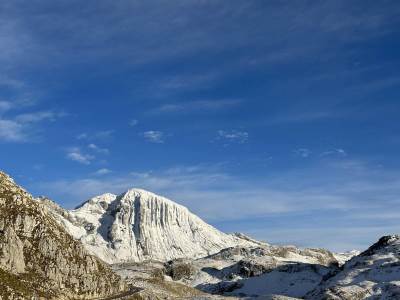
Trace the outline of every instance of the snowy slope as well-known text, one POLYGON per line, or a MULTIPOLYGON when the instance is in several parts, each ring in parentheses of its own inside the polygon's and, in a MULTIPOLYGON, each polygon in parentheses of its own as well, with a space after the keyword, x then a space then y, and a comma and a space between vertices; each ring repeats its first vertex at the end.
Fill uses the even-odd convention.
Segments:
POLYGON ((224 248, 240 245, 253 245, 252 241, 239 236, 229 235, 221 232, 209 225, 193 214, 185 207, 163 197, 141 189, 132 189, 120 195, 106 194, 92 198, 74 210, 68 211, 63 209, 48 199, 40 199, 69 233, 82 242, 87 249, 108 263, 117 263, 131 261, 142 261, 148 259, 164 261, 177 258, 188 257, 195 258, 205 256, 219 251, 224 248))
POLYGON ((352 250, 350 251, 338 253, 333 253, 334 256, 338 262, 340 266, 344 265, 345 263, 346 262, 355 256, 359 255, 361 252, 357 250, 352 250))
MULTIPOLYGON (((169 264, 167 269, 174 268, 178 271, 184 269, 184 265, 191 266, 191 272, 187 272, 179 281, 206 292, 233 296, 254 297, 263 297, 275 295, 295 297, 302 297, 310 291, 316 288, 323 278, 330 272, 338 269, 337 261, 332 253, 323 249, 301 249, 291 246, 277 246, 265 244, 257 246, 228 248, 209 256, 195 260, 177 261, 169 264)), ((167 270, 166 275, 175 274, 167 270)))
POLYGON ((395 235, 383 237, 376 243, 364 252, 345 263, 341 271, 321 284, 317 289, 307 295, 306 299, 345 299, 400 299, 400 237, 395 235))

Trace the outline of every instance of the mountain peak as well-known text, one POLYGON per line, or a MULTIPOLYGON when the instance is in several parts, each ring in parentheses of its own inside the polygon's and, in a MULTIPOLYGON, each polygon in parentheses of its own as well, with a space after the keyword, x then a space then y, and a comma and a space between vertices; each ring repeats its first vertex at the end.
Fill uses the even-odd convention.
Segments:
POLYGON ((199 257, 217 252, 224 248, 245 244, 254 244, 251 240, 223 233, 206 223, 183 206, 167 198, 142 189, 133 188, 128 190, 120 195, 116 195, 108 193, 93 197, 74 210, 61 212, 50 208, 56 218, 75 238, 80 239, 87 249, 107 262, 112 263, 150 259, 164 261, 176 258, 199 257))
POLYGON ((365 251, 360 254, 360 256, 370 256, 383 249, 385 249, 389 246, 396 244, 400 247, 400 236, 398 235, 386 235, 388 236, 383 236, 375 243, 371 246, 365 251))
POLYGON ((92 198, 82 203, 76 207, 75 206, 75 210, 78 210, 83 208, 88 209, 89 209, 93 206, 101 205, 102 206, 107 205, 107 206, 113 201, 114 201, 117 196, 111 193, 106 193, 99 195, 92 198))
POLYGON ((11 177, 6 173, 2 171, 0 171, 0 187, 3 191, 7 189, 7 190, 14 189, 12 190, 17 190, 20 192, 27 193, 23 188, 16 184, 13 178, 11 177))

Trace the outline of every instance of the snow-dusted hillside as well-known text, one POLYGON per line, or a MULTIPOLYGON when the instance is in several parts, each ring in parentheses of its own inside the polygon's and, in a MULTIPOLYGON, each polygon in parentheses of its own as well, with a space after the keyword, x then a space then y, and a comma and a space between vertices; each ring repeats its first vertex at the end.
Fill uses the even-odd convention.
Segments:
POLYGON ((396 235, 384 236, 367 250, 345 263, 342 270, 334 276, 321 283, 317 289, 307 295, 306 299, 330 299, 335 300, 370 299, 400 299, 400 237, 396 235))
POLYGON ((129 261, 142 261, 148 259, 165 261, 171 259, 187 257, 194 258, 205 256, 219 251, 225 248, 240 245, 253 245, 257 243, 239 236, 229 235, 221 232, 209 225, 193 214, 185 207, 165 198, 141 189, 132 189, 120 195, 106 194, 92 198, 74 210, 68 211, 63 209, 53 202, 47 199, 40 199, 69 233, 82 242, 87 249, 108 263, 117 263, 129 261))
POLYGON ((340 266, 344 265, 345 263, 346 262, 355 256, 359 255, 361 252, 357 250, 352 250, 350 251, 338 253, 333 253, 340 266))
POLYGON ((322 279, 330 272, 337 269, 337 261, 332 253, 323 249, 300 249, 293 246, 276 246, 264 244, 256 247, 239 247, 224 249, 218 253, 200 259, 168 262, 166 274, 174 279, 207 292, 232 296, 251 297, 282 296, 301 297, 318 286, 322 279), (186 269, 191 271, 182 272, 186 269))

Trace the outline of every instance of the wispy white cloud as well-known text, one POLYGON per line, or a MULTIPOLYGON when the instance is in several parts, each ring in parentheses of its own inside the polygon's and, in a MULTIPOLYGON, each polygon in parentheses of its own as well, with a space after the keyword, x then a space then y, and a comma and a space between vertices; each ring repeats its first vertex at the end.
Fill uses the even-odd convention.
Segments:
MULTIPOLYGON (((374 221, 387 219, 368 217, 371 213, 386 215, 400 209, 400 203, 397 196, 400 192, 399 174, 383 170, 375 170, 374 166, 364 162, 365 169, 360 173, 358 164, 348 161, 346 170, 326 162, 316 167, 287 172, 276 172, 273 176, 261 177, 257 179, 233 175, 216 166, 203 165, 189 166, 179 166, 154 171, 134 172, 127 174, 114 173, 106 178, 97 176, 72 180, 61 180, 38 183, 40 189, 56 199, 68 199, 67 205, 73 207, 88 198, 105 192, 120 193, 133 187, 146 189, 168 197, 186 206, 201 217, 215 224, 244 221, 242 230, 255 235, 257 238, 271 240, 275 242, 298 243, 304 246, 310 246, 323 231, 310 228, 298 231, 305 236, 295 237, 287 232, 298 227, 297 223, 304 225, 302 214, 323 220, 325 232, 345 233, 358 227, 354 220, 367 217, 374 221), (291 222, 286 228, 276 228, 267 231, 254 225, 257 220, 271 220, 278 217, 280 224, 291 222), (341 220, 344 225, 338 227, 337 220, 341 220), (329 222, 329 218, 334 218, 337 222, 329 222), (306 234, 313 234, 312 238, 306 234)), ((390 230, 392 224, 382 225, 381 231, 390 230)), ((351 246, 349 235, 342 247, 351 246)), ((325 239, 319 246, 333 246, 325 239)), ((340 159, 342 163, 347 160, 340 159)), ((354 241, 353 246, 359 242, 354 241)))
POLYGON ((215 80, 222 75, 218 72, 214 71, 208 71, 207 73, 201 74, 180 74, 168 77, 161 80, 158 84, 161 89, 165 92, 165 90, 179 90, 179 91, 183 90, 194 89, 198 90, 203 88, 210 87, 211 83, 217 81, 215 80))
POLYGON ((377 173, 368 171, 360 175, 357 170, 347 170, 343 172, 326 164, 323 168, 301 170, 294 173, 278 173, 274 178, 254 180, 250 180, 232 175, 215 166, 194 166, 184 167, 180 166, 162 170, 146 172, 134 172, 124 175, 116 175, 106 180, 94 178, 79 179, 71 181, 64 180, 46 183, 42 185, 47 191, 57 194, 62 193, 69 199, 76 199, 76 203, 90 196, 105 192, 120 193, 129 188, 136 187, 145 188, 165 195, 188 206, 205 218, 231 220, 273 214, 297 212, 308 212, 316 210, 328 210, 346 212, 354 208, 359 208, 360 203, 365 203, 364 210, 370 207, 384 209, 383 202, 371 201, 371 197, 392 202, 396 200, 393 190, 400 190, 399 181, 396 174, 377 173), (347 178, 357 176, 357 180, 349 180, 347 178), (321 172, 326 175, 321 178, 321 172))
POLYGON ((79 140, 83 140, 88 138, 88 134, 86 133, 81 133, 79 134, 75 137, 79 140))
POLYGON ((16 79, 13 78, 4 74, 3 74, 1 75, 0 76, 0 86, 6 87, 10 87, 16 89, 22 89, 24 86, 25 85, 23 81, 16 79))
POLYGON ((365 250, 384 235, 392 234, 396 234, 400 231, 400 226, 394 224, 378 225, 374 224, 358 225, 349 226, 348 224, 340 224, 340 216, 335 215, 336 219, 331 221, 337 226, 296 226, 295 228, 289 227, 259 228, 248 228, 244 229, 248 235, 275 244, 292 244, 304 247, 326 248, 332 251, 339 252, 347 251, 355 249, 361 251, 365 250))
POLYGON ((303 123, 334 119, 337 118, 342 117, 342 114, 336 110, 334 111, 319 111, 297 112, 287 112, 275 115, 268 119, 268 120, 264 122, 268 125, 290 124, 293 123, 303 123))
POLYGON ((344 157, 345 156, 347 156, 347 152, 344 149, 338 148, 334 149, 325 151, 320 154, 321 157, 326 156, 336 155, 344 157))
POLYGON ((13 114, 13 110, 18 106, 19 107, 25 108, 25 105, 30 105, 24 102, 18 101, 13 102, 7 101, 0 101, 0 141, 7 142, 28 142, 37 141, 40 136, 37 133, 36 129, 38 124, 45 121, 52 122, 66 115, 66 113, 51 111, 35 111, 27 113, 17 114, 13 114), (15 105, 16 102, 19 105, 15 105))
POLYGON ((297 156, 304 158, 305 158, 309 157, 312 153, 312 151, 310 149, 306 148, 299 148, 294 150, 293 149, 293 153, 297 156))
POLYGON ((22 123, 35 123, 47 120, 50 121, 54 121, 57 119, 66 115, 65 113, 60 113, 52 111, 37 111, 39 112, 35 112, 20 114, 15 117, 15 121, 22 123))
POLYGON ((89 165, 95 158, 93 155, 87 154, 82 153, 81 149, 77 147, 73 147, 67 150, 67 158, 71 160, 85 165, 89 165))
POLYGON ((110 150, 106 148, 102 148, 93 143, 90 143, 88 146, 88 148, 98 153, 103 154, 109 154, 110 150))
POLYGON ((88 141, 97 140, 107 140, 111 138, 114 133, 114 130, 102 130, 104 131, 99 131, 91 133, 84 132, 77 135, 76 138, 79 140, 90 140, 88 141))
POLYGON ((33 168, 35 171, 40 171, 44 169, 42 168, 46 167, 42 164, 38 163, 39 164, 35 164, 34 163, 33 168))
POLYGON ((154 143, 164 143, 165 134, 161 131, 150 130, 143 133, 143 137, 149 142, 154 143))
POLYGON ((133 127, 137 125, 139 122, 137 119, 131 119, 129 122, 129 126, 133 127))
POLYGON ((0 101, 0 113, 6 112, 7 111, 11 109, 12 107, 12 103, 8 101, 0 101))
POLYGON ((224 110, 232 108, 239 105, 243 101, 239 99, 216 99, 214 100, 206 100, 188 101, 176 103, 170 103, 164 104, 150 112, 154 113, 179 113, 198 112, 213 111, 224 110))
POLYGON ((106 175, 111 173, 113 172, 109 169, 105 168, 102 168, 98 170, 93 174, 99 176, 106 175))
POLYGON ((248 132, 244 131, 232 130, 228 131, 222 130, 218 130, 217 133, 217 138, 215 139, 223 141, 225 143, 243 143, 247 142, 249 136, 248 132))
MULTIPOLYGON (((116 5, 107 5, 96 7, 85 6, 77 14, 72 5, 70 11, 60 15, 57 10, 51 10, 40 18, 28 8, 24 11, 16 9, 12 4, 2 8, 1 51, 0 62, 14 61, 20 64, 24 62, 36 63, 44 61, 46 55, 52 55, 50 60, 59 62, 74 60, 94 61, 112 56, 121 57, 126 64, 139 64, 206 52, 220 53, 224 50, 238 49, 247 45, 249 56, 255 59, 269 58, 268 63, 278 61, 283 63, 301 57, 312 57, 316 53, 331 52, 349 42, 383 35, 396 29, 398 9, 395 5, 368 5, 362 10, 354 9, 356 4, 342 1, 331 3, 320 3, 310 6, 307 2, 294 5, 286 3, 265 5, 252 2, 234 6, 221 2, 211 4, 207 1, 160 3, 155 7, 152 3, 132 2, 116 5), (62 38, 48 39, 49 33, 63 32, 62 38), (169 41, 175 47, 155 47, 155 40, 162 46, 169 41), (32 57, 25 58, 24 45, 29 48, 32 57), (32 31, 29 25, 36 20, 37 30, 32 31), (259 51, 260 47, 268 51, 259 51)), ((168 84, 172 86, 181 86, 179 81, 168 84)))
POLYGON ((0 139, 1 141, 10 142, 19 142, 26 141, 28 137, 26 134, 25 130, 24 125, 12 120, 4 120, 0 119, 0 139))

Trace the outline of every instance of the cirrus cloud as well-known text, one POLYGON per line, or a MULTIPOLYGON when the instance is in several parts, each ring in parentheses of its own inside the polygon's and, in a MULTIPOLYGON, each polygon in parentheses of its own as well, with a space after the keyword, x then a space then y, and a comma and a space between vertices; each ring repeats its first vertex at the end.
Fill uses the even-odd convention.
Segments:
POLYGON ((85 165, 89 165, 95 158, 93 155, 87 154, 82 153, 81 149, 77 147, 73 147, 67 150, 67 158, 71 160, 85 165))
POLYGON ((143 136, 147 141, 152 143, 156 143, 161 144, 159 143, 164 143, 165 134, 161 131, 151 130, 147 131, 146 130, 143 134, 143 136))
POLYGON ((244 131, 232 130, 228 131, 222 130, 218 130, 217 133, 217 140, 221 140, 225 142, 226 143, 243 143, 247 142, 249 136, 248 132, 244 131))

